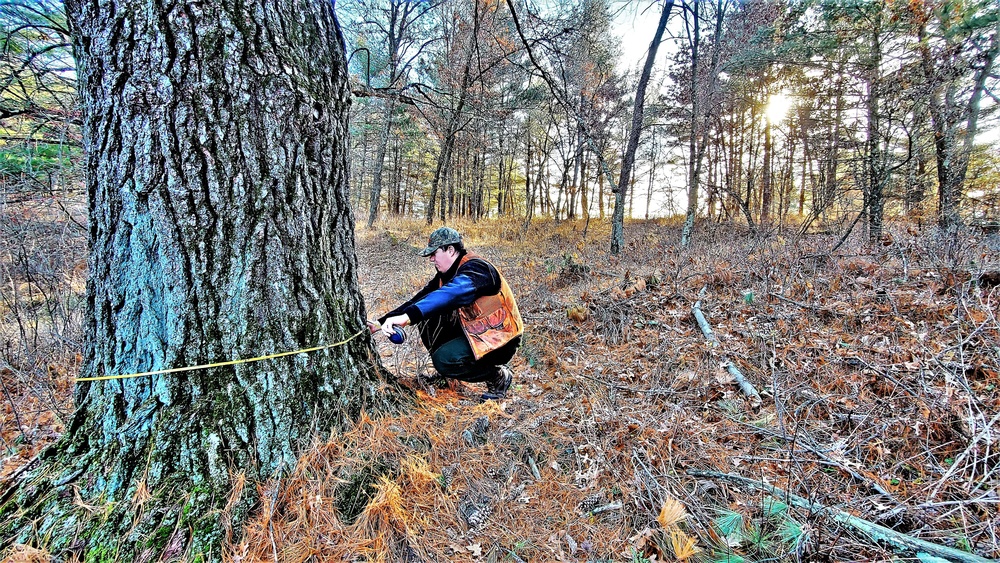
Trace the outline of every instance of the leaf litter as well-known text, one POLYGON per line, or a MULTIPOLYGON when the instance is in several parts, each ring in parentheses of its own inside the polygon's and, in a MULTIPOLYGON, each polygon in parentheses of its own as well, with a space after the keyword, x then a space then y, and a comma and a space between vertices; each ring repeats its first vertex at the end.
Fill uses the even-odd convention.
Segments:
MULTIPOLYGON (((416 392, 416 409, 400 417, 362 418, 350 433, 318 437, 289 475, 259 485, 260 507, 244 531, 226 544, 227 561, 529 561, 894 560, 890 548, 836 522, 822 511, 802 510, 723 476, 730 475, 761 482, 895 530, 984 557, 999 557, 1000 339, 997 318, 1000 241, 966 233, 956 237, 893 226, 889 244, 869 245, 857 237, 833 255, 834 236, 752 237, 724 225, 707 226, 689 249, 678 248, 679 225, 668 220, 630 223, 626 250, 619 258, 607 255, 608 226, 573 222, 534 221, 526 232, 517 220, 457 224, 470 246, 500 266, 517 294, 528 331, 514 364, 515 388, 504 402, 478 404, 478 386, 420 387, 415 378, 434 370, 414 333, 402 346, 380 343, 381 362, 416 392), (724 358, 734 363, 765 398, 755 411, 726 370, 724 358), (692 318, 691 309, 704 288, 701 307, 720 344, 711 347, 692 318)), ((398 222, 358 232, 359 279, 371 318, 386 311, 420 288, 431 272, 414 251, 423 246, 427 229, 421 222, 398 222)), ((21 432, 32 435, 31 444, 3 460, 6 475, 58 435, 48 430, 53 413, 41 408, 21 410, 17 424, 3 425, 5 444, 15 444, 21 432)), ((50 560, 43 551, 13 545, 7 561, 50 560)), ((65 382, 78 368, 71 354, 48 370, 65 382)), ((10 393, 33 396, 9 370, 0 372, 10 393)), ((71 385, 58 385, 51 401, 70 402, 71 385)), ((9 400, 2 408, 8 423, 15 415, 9 400)))
MULTIPOLYGON (((515 367, 515 387, 508 399, 479 405, 476 385, 455 384, 429 393, 415 384, 416 373, 433 369, 415 337, 399 348, 383 345, 383 361, 417 391, 417 408, 403 417, 364 418, 353 431, 314 445, 292 475, 281 479, 278 507, 255 521, 230 553, 253 553, 258 561, 617 561, 708 560, 767 557, 777 560, 892 560, 890 548, 838 524, 821 511, 802 510, 722 478, 691 477, 688 470, 733 474, 775 485, 823 506, 834 506, 894 530, 991 558, 1000 556, 998 504, 1000 383, 996 285, 978 282, 999 267, 989 250, 996 240, 943 241, 930 234, 896 236, 891 247, 853 243, 853 248, 831 256, 832 236, 753 238, 717 224, 688 250, 677 248, 679 225, 663 221, 631 224, 627 249, 620 258, 606 254, 607 233, 594 224, 584 241, 578 223, 533 223, 526 233, 515 221, 457 225, 470 247, 496 262, 514 288, 528 328, 515 367), (369 487, 369 501, 357 519, 347 524, 336 504, 345 480, 377 458, 384 471, 369 487), (755 411, 723 366, 725 354, 765 396, 763 407, 755 411), (691 308, 705 288, 702 306, 720 345, 710 346, 692 319, 691 308), (720 517, 737 514, 739 525, 720 526, 720 517)), ((372 317, 387 310, 419 288, 430 272, 413 251, 422 246, 424 225, 400 223, 358 234, 361 282, 372 317), (399 286, 375 287, 372 281, 400 278, 399 286)))

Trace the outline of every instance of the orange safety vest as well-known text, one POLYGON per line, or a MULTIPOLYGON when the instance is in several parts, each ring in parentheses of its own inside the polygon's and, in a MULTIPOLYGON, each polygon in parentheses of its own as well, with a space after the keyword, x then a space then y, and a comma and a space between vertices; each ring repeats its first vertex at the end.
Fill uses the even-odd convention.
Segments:
MULTIPOLYGON (((523 333, 523 321, 513 294, 504 277, 500 273, 500 290, 498 294, 479 297, 473 303, 458 309, 461 327, 477 361, 491 351, 498 349, 523 333)), ((461 258, 459 268, 472 258, 484 259, 470 252, 461 258)))

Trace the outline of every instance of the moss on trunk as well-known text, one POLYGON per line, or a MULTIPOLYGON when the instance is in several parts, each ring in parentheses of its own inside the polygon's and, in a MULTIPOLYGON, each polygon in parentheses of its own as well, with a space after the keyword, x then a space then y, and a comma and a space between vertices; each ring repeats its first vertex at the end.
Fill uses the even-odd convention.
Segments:
POLYGON ((229 2, 218 0, 162 6, 134 0, 109 4, 95 0, 68 1, 83 103, 90 203, 90 248, 85 376, 118 375, 246 358, 334 343, 362 333, 339 347, 246 364, 161 375, 78 383, 77 410, 64 437, 40 458, 40 464, 0 492, 0 537, 6 542, 35 543, 55 553, 75 553, 90 561, 217 557, 222 538, 235 532, 254 505, 259 481, 292 468, 297 453, 314 434, 347 427, 362 414, 393 411, 407 403, 408 395, 379 364, 364 323, 365 309, 357 284, 352 218, 347 195, 347 113, 350 103, 342 38, 330 3, 313 0, 229 2))

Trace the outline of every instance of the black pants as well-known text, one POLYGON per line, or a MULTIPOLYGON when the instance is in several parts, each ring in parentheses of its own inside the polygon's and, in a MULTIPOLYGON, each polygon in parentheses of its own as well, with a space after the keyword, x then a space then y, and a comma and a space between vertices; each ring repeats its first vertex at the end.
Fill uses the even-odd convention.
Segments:
POLYGON ((434 350, 431 354, 432 363, 439 374, 444 377, 471 383, 485 382, 495 379, 498 374, 498 366, 508 363, 516 352, 521 340, 520 336, 498 349, 487 354, 477 361, 471 348, 464 336, 449 341, 434 350))

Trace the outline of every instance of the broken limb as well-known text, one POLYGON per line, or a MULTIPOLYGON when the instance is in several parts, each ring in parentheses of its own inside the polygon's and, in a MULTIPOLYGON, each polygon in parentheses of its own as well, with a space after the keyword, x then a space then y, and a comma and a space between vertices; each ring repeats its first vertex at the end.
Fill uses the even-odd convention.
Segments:
MULTIPOLYGON (((723 354, 727 371, 732 375, 737 382, 743 394, 747 396, 751 402, 751 406, 755 411, 760 408, 762 401, 760 394, 756 389, 746 378, 738 368, 723 354)), ((713 347, 719 347, 719 341, 701 310, 701 299, 706 291, 703 287, 699 295, 699 299, 692 308, 692 313, 696 320, 703 334, 713 347)))
POLYGON ((962 563, 987 563, 993 560, 953 548, 940 545, 904 534, 852 515, 839 509, 828 507, 762 482, 737 475, 713 471, 687 470, 686 474, 695 477, 720 479, 766 492, 783 502, 795 507, 827 515, 836 522, 861 532, 873 540, 890 544, 896 549, 914 552, 918 554, 925 554, 950 561, 962 563))

